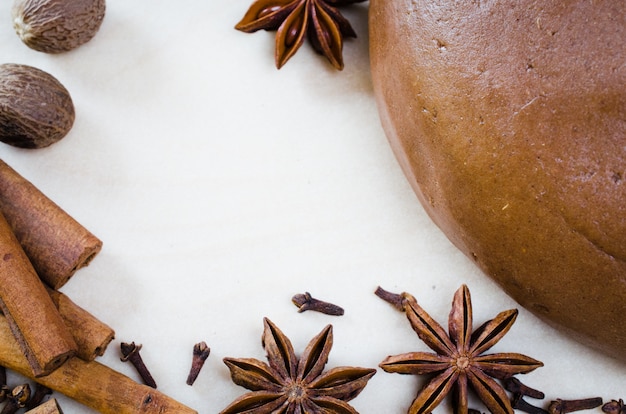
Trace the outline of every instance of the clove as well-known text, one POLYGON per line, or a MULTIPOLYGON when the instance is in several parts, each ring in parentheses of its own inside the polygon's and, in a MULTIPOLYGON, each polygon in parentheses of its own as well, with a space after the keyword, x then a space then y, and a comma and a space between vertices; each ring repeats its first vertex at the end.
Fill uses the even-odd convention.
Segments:
POLYGON ((204 341, 203 341, 194 345, 192 363, 191 367, 186 383, 191 386, 195 381, 204 364, 210 353, 210 349, 204 341))
POLYGON ((31 393, 30 387, 27 383, 14 387, 11 392, 7 397, 7 401, 5 405, 0 414, 13 414, 17 412, 20 408, 23 408, 30 397, 31 393))
POLYGON ((0 366, 0 403, 4 402, 8 396, 10 392, 10 391, 7 385, 6 370, 5 366, 0 366))
POLYGON ((35 390, 32 394, 28 400, 25 405, 25 410, 30 410, 36 407, 42 403, 44 398, 52 393, 51 389, 41 384, 36 383, 35 390))
POLYGON ((390 304, 395 307, 398 311, 404 312, 404 299, 403 295, 399 294, 392 293, 385 290, 379 286, 375 292, 376 296, 377 296, 390 304))
POLYGON ((530 404, 522 398, 525 396, 521 393, 515 393, 511 401, 513 408, 530 414, 549 414, 548 411, 530 404))
POLYGON ((526 396, 537 399, 545 399, 545 394, 538 390, 529 387, 524 384, 518 379, 512 376, 509 377, 504 379, 503 384, 506 390, 514 394, 521 394, 522 396, 526 396))
POLYGON ((303 312, 309 310, 335 316, 340 316, 344 314, 344 309, 339 306, 320 300, 313 298, 309 292, 305 292, 304 294, 297 294, 292 297, 292 302, 299 308, 298 312, 303 312))
POLYGON ((151 374, 145 365, 141 356, 139 352, 142 347, 142 344, 137 345, 133 342, 129 343, 121 343, 121 350, 123 357, 119 359, 124 362, 129 361, 135 368, 142 379, 145 385, 156 389, 157 387, 156 383, 153 378, 151 374))
POLYGON ((624 400, 621 399, 617 400, 612 400, 603 405, 602 410, 604 413, 611 414, 626 414, 626 406, 623 401, 624 400))
POLYGON ((598 397, 594 398, 591 398, 575 400, 564 400, 558 399, 551 402, 548 409, 550 414, 564 414, 583 410, 592 409, 598 407, 602 405, 602 398, 598 397))

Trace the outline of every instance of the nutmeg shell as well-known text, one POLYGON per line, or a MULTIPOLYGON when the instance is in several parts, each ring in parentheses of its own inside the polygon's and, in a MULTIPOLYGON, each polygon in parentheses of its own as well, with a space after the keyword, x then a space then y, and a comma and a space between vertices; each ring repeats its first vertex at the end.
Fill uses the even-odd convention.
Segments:
POLYGON ((544 320, 585 343, 625 361, 626 357, 626 152, 626 3, 607 0, 554 2, 530 0, 472 1, 430 0, 370 0, 370 50, 373 85, 383 127, 399 161, 424 208, 453 243, 518 302, 544 320))
POLYGON ((92 39, 98 31, 104 18, 106 9, 105 0, 15 0, 12 11, 13 23, 16 32, 23 42, 32 49, 47 53, 62 53, 76 48, 92 39))
POLYGON ((27 148, 41 148, 46 147, 62 139, 72 127, 75 119, 75 111, 71 97, 67 89, 54 77, 48 73, 32 66, 9 63, 0 65, 0 141, 16 147, 27 148))

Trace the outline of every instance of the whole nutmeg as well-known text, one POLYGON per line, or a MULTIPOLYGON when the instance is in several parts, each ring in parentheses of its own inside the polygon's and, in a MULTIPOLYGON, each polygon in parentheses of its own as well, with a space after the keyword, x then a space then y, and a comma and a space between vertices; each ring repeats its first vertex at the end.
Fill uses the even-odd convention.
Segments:
POLYGON ((0 141, 13 146, 23 148, 41 148, 49 146, 64 137, 72 127, 75 117, 74 106, 70 95, 66 88, 55 78, 46 72, 30 66, 10 63, 0 65, 0 141))
POLYGON ((26 45, 35 50, 48 53, 59 53, 71 50, 85 43, 94 37, 101 25, 105 14, 105 0, 15 0, 12 11, 13 23, 16 32, 26 45))

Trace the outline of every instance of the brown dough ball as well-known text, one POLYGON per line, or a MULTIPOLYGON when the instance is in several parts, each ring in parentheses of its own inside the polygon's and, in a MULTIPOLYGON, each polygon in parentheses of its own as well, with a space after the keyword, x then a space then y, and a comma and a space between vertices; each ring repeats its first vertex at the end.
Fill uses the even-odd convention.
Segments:
POLYGON ((556 2, 524 0, 487 1, 413 0, 370 0, 370 46, 373 82, 382 124, 401 165, 426 211, 452 241, 519 303, 537 315, 572 334, 580 340, 622 360, 626 359, 626 138, 626 3, 609 0, 556 2))

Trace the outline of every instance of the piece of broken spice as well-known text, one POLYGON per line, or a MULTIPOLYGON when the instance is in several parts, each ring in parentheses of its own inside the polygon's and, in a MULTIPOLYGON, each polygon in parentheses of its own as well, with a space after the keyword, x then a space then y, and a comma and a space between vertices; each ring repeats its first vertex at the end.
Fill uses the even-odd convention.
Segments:
POLYGON ((52 398, 39 405, 30 409, 27 408, 26 414, 64 414, 60 406, 55 398, 52 398))

